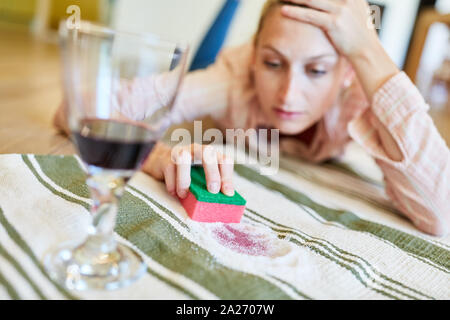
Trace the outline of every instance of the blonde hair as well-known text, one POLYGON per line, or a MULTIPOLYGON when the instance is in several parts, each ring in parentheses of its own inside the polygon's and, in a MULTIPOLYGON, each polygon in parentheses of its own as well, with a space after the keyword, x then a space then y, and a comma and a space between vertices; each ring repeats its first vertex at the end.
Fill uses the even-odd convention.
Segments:
POLYGON ((257 30, 254 36, 254 45, 258 44, 257 43, 258 37, 262 29, 265 19, 271 10, 275 5, 281 4, 284 2, 280 0, 267 0, 264 5, 261 12, 258 25, 257 30))
POLYGON ((275 5, 289 5, 301 7, 307 7, 306 5, 302 5, 289 2, 285 0, 266 0, 266 1, 261 11, 261 13, 259 21, 257 30, 253 38, 254 44, 256 46, 258 38, 259 35, 263 27, 264 22, 266 18, 275 5))

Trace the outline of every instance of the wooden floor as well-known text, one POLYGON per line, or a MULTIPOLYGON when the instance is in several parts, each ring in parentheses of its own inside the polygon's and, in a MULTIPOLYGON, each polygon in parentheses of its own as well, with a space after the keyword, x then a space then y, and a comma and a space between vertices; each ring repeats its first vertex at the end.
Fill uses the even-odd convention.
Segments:
POLYGON ((30 36, 26 30, 0 25, 0 153, 68 154, 73 154, 75 151, 71 143, 66 137, 59 135, 52 125, 52 117, 62 98, 59 54, 57 45, 35 40, 30 36))
MULTIPOLYGON (((5 153, 61 154, 74 154, 75 150, 71 142, 65 137, 59 134, 52 126, 52 117, 62 98, 59 54, 57 45, 36 40, 24 30, 0 25, 0 154, 5 153)), ((432 115, 436 125, 450 146, 450 114, 435 111, 432 115)))

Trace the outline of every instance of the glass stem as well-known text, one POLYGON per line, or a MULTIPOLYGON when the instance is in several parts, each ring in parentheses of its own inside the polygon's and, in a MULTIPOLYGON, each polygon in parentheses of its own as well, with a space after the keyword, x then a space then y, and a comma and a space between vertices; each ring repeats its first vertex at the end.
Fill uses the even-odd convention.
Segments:
POLYGON ((123 194, 125 185, 125 179, 117 171, 100 169, 102 170, 89 170, 89 175, 86 181, 90 189, 93 202, 91 209, 92 223, 88 233, 88 237, 86 244, 96 251, 103 253, 113 252, 116 248, 116 242, 113 235, 118 209, 118 204, 120 199, 123 194))

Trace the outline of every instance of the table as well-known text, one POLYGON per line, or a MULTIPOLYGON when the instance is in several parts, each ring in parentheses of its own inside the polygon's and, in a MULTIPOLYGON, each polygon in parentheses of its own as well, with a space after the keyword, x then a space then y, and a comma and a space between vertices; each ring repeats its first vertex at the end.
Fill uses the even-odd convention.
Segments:
POLYGON ((0 154, 13 153, 58 154, 71 154, 75 153, 72 143, 64 136, 58 134, 52 125, 52 116, 60 103, 62 95, 59 54, 56 44, 43 42, 35 39, 22 28, 0 25, 0 137, 0 154))

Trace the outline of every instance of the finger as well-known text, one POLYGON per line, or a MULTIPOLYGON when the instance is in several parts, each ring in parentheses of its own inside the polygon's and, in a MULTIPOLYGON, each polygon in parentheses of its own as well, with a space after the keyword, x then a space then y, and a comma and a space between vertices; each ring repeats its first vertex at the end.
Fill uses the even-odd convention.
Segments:
POLYGON ((330 13, 319 11, 314 9, 306 8, 296 7, 289 5, 284 5, 282 8, 282 14, 289 18, 314 25, 320 28, 327 29, 331 29, 333 21, 333 17, 330 13))
POLYGON ((287 0, 285 1, 281 1, 286 4, 302 5, 310 8, 327 12, 332 13, 338 13, 342 4, 335 0, 313 0, 315 1, 307 0, 287 0))
POLYGON ((203 149, 203 166, 205 173, 206 182, 208 191, 215 194, 219 192, 221 188, 221 178, 217 158, 217 152, 210 146, 205 146, 203 149))
POLYGON ((190 145, 190 150, 194 164, 202 164, 203 160, 203 151, 205 146, 201 145, 197 143, 194 143, 190 145))
POLYGON ((233 176, 234 163, 232 159, 229 158, 224 155, 219 155, 219 168, 221 176, 221 189, 224 194, 228 196, 233 196, 234 194, 234 189, 232 180, 233 176))
POLYGON ((145 160, 143 166, 142 164, 141 170, 146 173, 149 174, 158 180, 164 180, 164 169, 168 161, 168 157, 170 157, 171 148, 163 143, 158 142, 150 154, 145 160))
POLYGON ((174 163, 170 162, 165 167, 163 171, 164 174, 164 178, 166 186, 167 191, 173 196, 177 195, 176 194, 175 192, 176 186, 176 168, 174 163))
POLYGON ((187 197, 189 188, 191 181, 190 174, 192 159, 190 152, 184 148, 178 152, 176 159, 176 191, 178 196, 183 199, 187 197))

